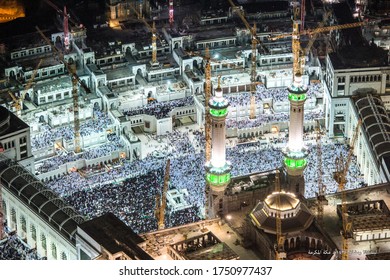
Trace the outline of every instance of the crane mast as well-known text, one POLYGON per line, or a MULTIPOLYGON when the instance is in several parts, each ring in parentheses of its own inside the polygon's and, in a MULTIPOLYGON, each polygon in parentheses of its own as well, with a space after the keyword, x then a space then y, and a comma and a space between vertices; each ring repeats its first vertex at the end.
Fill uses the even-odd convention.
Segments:
POLYGON ((301 49, 300 42, 300 30, 301 20, 299 19, 301 15, 299 2, 293 2, 293 23, 292 38, 292 42, 293 64, 293 79, 294 81, 294 77, 298 74, 303 74, 300 68, 301 63, 300 62, 302 56, 300 54, 301 49))
POLYGON ((55 47, 51 42, 43 33, 37 26, 36 28, 38 32, 48 45, 50 45, 53 51, 58 57, 65 66, 72 80, 72 91, 74 119, 74 133, 75 137, 74 144, 74 151, 77 153, 81 152, 80 137, 80 123, 79 116, 78 95, 78 83, 85 89, 86 93, 90 93, 90 90, 79 77, 76 72, 76 65, 74 64, 72 65, 67 62, 66 61, 62 52, 55 47))
POLYGON ((69 52, 70 48, 69 43, 70 45, 69 38, 69 34, 68 21, 69 15, 68 15, 66 10, 66 6, 64 6, 64 13, 63 11, 64 17, 64 21, 63 25, 64 33, 64 39, 65 51, 68 52, 69 52))
POLYGON ((281 211, 280 208, 281 204, 280 195, 281 188, 280 187, 280 183, 279 170, 276 170, 275 177, 275 191, 277 194, 276 201, 279 208, 277 212, 276 213, 276 218, 275 216, 276 222, 276 243, 277 241, 276 248, 276 260, 282 260, 286 257, 286 253, 284 251, 284 238, 282 231, 281 211))
POLYGON ((166 203, 167 199, 166 198, 169 184, 170 174, 170 159, 168 159, 166 165, 165 173, 164 178, 164 183, 163 187, 162 194, 156 196, 156 218, 158 222, 158 229, 161 230, 165 228, 165 214, 167 202, 166 203))
POLYGON ((256 88, 256 82, 257 72, 256 68, 257 60, 257 46, 259 45, 265 52, 265 48, 257 38, 256 31, 256 25, 255 23, 253 27, 251 27, 243 14, 233 2, 232 0, 228 0, 228 1, 232 7, 233 8, 237 10, 237 13, 240 18, 251 35, 252 48, 251 69, 251 87, 250 110, 250 118, 255 120, 256 116, 256 102, 255 98, 256 88))
POLYGON ((144 18, 143 17, 143 1, 141 0, 139 0, 139 10, 138 19, 144 18))
POLYGON ((323 223, 323 205, 327 205, 327 201, 325 197, 325 193, 326 187, 323 183, 322 176, 323 178, 322 165, 322 158, 321 137, 321 133, 320 124, 318 120, 316 121, 317 125, 316 129, 317 131, 316 140, 317 162, 317 179, 318 183, 317 204, 317 218, 318 222, 322 227, 323 223))
POLYGON ((157 60, 157 53, 156 30, 155 23, 153 20, 152 29, 152 58, 151 65, 157 65, 159 64, 157 60))
POLYGON ((361 124, 361 120, 358 120, 357 126, 356 126, 352 140, 351 139, 350 149, 346 159, 345 164, 341 164, 341 158, 338 159, 339 165, 336 164, 337 169, 336 170, 335 178, 339 185, 338 191, 341 193, 342 201, 342 206, 341 204, 342 212, 342 226, 343 228, 341 236, 342 238, 342 260, 348 260, 349 255, 348 254, 348 235, 351 229, 351 224, 348 220, 347 211, 347 207, 346 203, 347 203, 345 191, 346 178, 349 167, 352 157, 354 150, 355 143, 358 137, 359 131, 361 124))
POLYGON ((211 96, 211 74, 210 55, 209 50, 210 49, 206 48, 205 55, 205 62, 206 60, 205 68, 205 135, 206 143, 205 152, 206 162, 210 161, 211 157, 211 116, 209 112, 209 103, 211 96))
POLYGON ((257 57, 257 47, 256 30, 257 28, 255 23, 252 29, 252 47, 251 68, 251 87, 250 108, 250 118, 255 120, 256 116, 256 103, 255 99, 256 87, 256 81, 257 73, 256 69, 257 57))
POLYGON ((150 31, 152 34, 152 58, 150 62, 151 66, 158 66, 159 64, 158 60, 157 59, 157 32, 154 20, 152 26, 150 26, 150 25, 138 11, 131 5, 130 6, 130 7, 137 16, 145 25, 150 31))
POLYGON ((174 27, 173 26, 174 20, 174 9, 173 4, 174 6, 174 2, 173 0, 169 0, 169 20, 170 28, 174 27))
MULTIPOLYGON (((211 140, 212 142, 211 135, 211 116, 210 112, 209 103, 211 96, 211 72, 210 57, 209 48, 207 47, 205 51, 205 108, 205 162, 209 162, 211 159, 211 140)), ((210 188, 206 179, 205 202, 205 214, 206 220, 209 216, 209 196, 210 188)))
POLYGON ((282 34, 268 37, 271 40, 275 40, 292 36, 293 69, 294 76, 298 73, 303 74, 303 68, 305 65, 305 55, 310 49, 312 45, 316 39, 318 34, 331 31, 359 27, 377 22, 377 20, 371 21, 366 21, 323 27, 323 25, 331 13, 330 11, 326 12, 323 18, 323 22, 319 26, 318 28, 310 29, 303 30, 302 26, 304 18, 304 13, 305 12, 301 13, 301 6, 303 10, 303 8, 298 1, 294 1, 292 5, 293 5, 293 29, 292 33, 288 34, 282 34), (309 41, 306 48, 304 50, 300 43, 300 36, 307 35, 313 36, 309 41))

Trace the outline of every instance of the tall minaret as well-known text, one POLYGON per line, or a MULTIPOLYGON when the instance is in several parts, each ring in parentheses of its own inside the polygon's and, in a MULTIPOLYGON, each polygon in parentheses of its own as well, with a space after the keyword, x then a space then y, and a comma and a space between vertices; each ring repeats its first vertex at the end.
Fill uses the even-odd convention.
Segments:
POLYGON ((211 160, 205 164, 206 172, 206 178, 207 182, 210 187, 208 213, 208 218, 213 218, 219 216, 223 213, 223 200, 224 192, 230 180, 231 176, 230 172, 231 170, 231 166, 230 162, 226 161, 226 147, 225 143, 226 131, 226 123, 225 123, 229 105, 228 100, 223 97, 222 90, 220 86, 220 76, 218 79, 218 86, 215 91, 215 95, 210 99, 209 104, 212 123, 212 145, 211 160))
POLYGON ((288 89, 289 93, 288 96, 290 103, 290 113, 289 136, 289 140, 284 152, 284 165, 288 175, 287 182, 287 191, 295 193, 299 195, 304 195, 304 187, 303 172, 307 164, 306 158, 308 154, 303 142, 303 133, 304 111, 304 104, 306 100, 307 87, 302 84, 302 78, 300 73, 297 73, 294 77, 293 84, 288 89))

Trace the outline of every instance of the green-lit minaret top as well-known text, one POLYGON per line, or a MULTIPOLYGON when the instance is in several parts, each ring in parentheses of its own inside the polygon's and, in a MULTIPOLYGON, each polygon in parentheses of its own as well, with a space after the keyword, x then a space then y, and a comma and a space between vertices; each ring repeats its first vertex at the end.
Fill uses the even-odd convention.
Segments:
POLYGON ((210 99, 209 104, 212 121, 212 153, 210 162, 207 162, 205 166, 206 170, 206 179, 213 191, 223 191, 224 189, 230 181, 230 175, 231 167, 230 163, 226 161, 226 149, 225 145, 226 137, 226 125, 225 123, 229 104, 228 100, 223 97, 223 92, 220 85, 220 76, 218 79, 218 87, 216 88, 214 96, 210 99))
POLYGON ((284 151, 284 164, 286 168, 288 173, 293 176, 302 175, 307 163, 306 156, 307 158, 307 150, 304 145, 303 139, 304 115, 304 104, 306 100, 306 94, 308 90, 307 86, 302 84, 302 78, 299 73, 295 75, 293 83, 288 89, 289 93, 288 97, 290 102, 290 113, 289 136, 289 140, 287 146, 284 151))
POLYGON ((216 90, 215 91, 215 95, 211 98, 209 102, 210 112, 213 117, 221 118, 225 118, 228 112, 228 109, 229 103, 227 99, 223 97, 222 92, 223 92, 220 86, 220 78, 222 77, 218 77, 218 86, 216 90))

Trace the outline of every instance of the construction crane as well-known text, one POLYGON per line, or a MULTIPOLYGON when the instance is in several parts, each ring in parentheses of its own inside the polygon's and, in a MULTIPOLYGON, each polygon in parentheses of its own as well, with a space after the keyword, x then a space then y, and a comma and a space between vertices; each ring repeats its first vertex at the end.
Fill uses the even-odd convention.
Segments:
POLYGON ((161 40, 157 35, 157 31, 155 25, 155 24, 154 20, 151 27, 150 25, 144 18, 134 7, 130 5, 130 7, 134 12, 137 16, 139 20, 140 19, 151 32, 152 34, 152 59, 150 62, 151 66, 159 66, 159 63, 157 59, 157 37, 159 38, 159 39, 161 43, 161 40))
POLYGON ((323 183, 322 179, 323 175, 322 168, 322 158, 321 137, 321 130, 319 120, 316 120, 316 133, 317 131, 316 139, 317 161, 317 177, 318 183, 317 204, 317 220, 318 222, 322 227, 323 223, 323 206, 328 204, 327 200, 325 196, 326 187, 323 183))
POLYGON ((12 106, 16 109, 17 115, 19 117, 21 117, 22 105, 26 95, 28 91, 31 87, 32 85, 39 68, 42 62, 42 59, 40 59, 32 74, 30 79, 28 81, 22 93, 18 99, 11 91, 8 91, 9 94, 13 100, 14 101, 12 106))
POLYGON ((167 199, 166 199, 168 188, 170 176, 170 159, 168 159, 166 165, 165 173, 164 178, 164 182, 163 189, 161 195, 159 193, 156 197, 156 207, 155 214, 158 224, 158 229, 160 230, 165 228, 165 214, 167 202, 167 199))
POLYGON ((355 144, 358 137, 359 131, 361 124, 361 120, 358 121, 357 125, 354 131, 354 134, 351 141, 350 149, 344 164, 342 160, 342 155, 336 159, 336 170, 334 178, 339 185, 338 191, 341 193, 342 201, 342 206, 341 204, 342 212, 342 225, 343 229, 341 234, 342 240, 342 260, 348 260, 348 239, 349 235, 352 225, 348 218, 347 211, 345 187, 347 174, 351 160, 353 155, 354 149, 355 144))
POLYGON ((143 17, 143 1, 141 0, 137 1, 139 2, 139 10, 138 19, 144 18, 143 17))
POLYGON ((234 10, 235 10, 247 29, 251 34, 252 53, 251 62, 251 88, 250 111, 250 118, 255 120, 256 116, 256 99, 255 101, 256 86, 257 70, 256 72, 257 56, 257 47, 260 46, 266 53, 266 49, 265 47, 257 38, 256 32, 257 28, 255 23, 253 27, 251 27, 243 14, 243 12, 234 4, 232 0, 228 0, 233 9, 234 10))
POLYGON ((54 9, 55 9, 57 13, 61 14, 64 18, 64 19, 67 18, 74 26, 75 27, 80 28, 82 25, 71 18, 64 8, 64 11, 63 11, 53 3, 49 0, 44 0, 44 2, 45 2, 54 9))
MULTIPOLYGON (((306 57, 308 54, 314 43, 317 40, 318 36, 322 33, 316 33, 311 36, 304 49, 301 45, 300 55, 301 55, 299 62, 300 60, 300 68, 301 73, 305 72, 303 71, 306 63, 306 57)), ((324 14, 323 15, 323 20, 318 24, 317 28, 321 28, 324 27, 324 26, 331 15, 333 11, 329 10, 324 14)), ((303 23, 302 22, 301 31, 302 32, 303 27, 303 23)))
POLYGON ((211 96, 211 74, 210 55, 209 50, 210 49, 206 48, 205 53, 205 105, 205 137, 206 141, 205 154, 206 162, 210 161, 211 159, 211 116, 209 110, 209 103, 211 96))
MULTIPOLYGON (((211 116, 210 112, 209 103, 211 96, 211 72, 210 57, 209 48, 207 47, 205 51, 205 163, 209 162, 211 159, 211 129, 212 123, 211 116)), ((205 202, 205 215, 206 219, 209 218, 209 196, 210 188, 206 179, 205 202)))
POLYGON ((81 152, 80 137, 80 122, 79 118, 78 91, 78 84, 85 90, 87 94, 91 93, 90 89, 89 89, 76 73, 76 64, 69 64, 64 58, 63 53, 52 44, 52 43, 43 33, 37 26, 36 28, 38 32, 48 45, 50 45, 53 51, 58 57, 60 61, 64 64, 72 80, 72 95, 73 101, 74 123, 74 139, 75 137, 74 149, 75 153, 81 152))
POLYGON ((276 220, 276 242, 275 246, 276 256, 276 260, 282 260, 286 258, 286 254, 284 251, 284 245, 285 237, 283 236, 282 229, 281 213, 280 206, 281 206, 280 193, 281 192, 280 183, 279 170, 276 170, 275 175, 275 191, 277 196, 276 199, 278 209, 275 216, 276 220))
MULTIPOLYGON (((293 68, 293 72, 294 76, 298 73, 303 74, 303 68, 305 61, 305 55, 310 49, 312 45, 316 39, 318 34, 321 33, 337 30, 352 28, 363 26, 369 23, 373 23, 377 21, 367 21, 331 26, 324 27, 320 27, 313 29, 300 30, 301 20, 300 21, 301 13, 299 2, 295 1, 293 4, 293 32, 290 34, 281 34, 268 37, 271 40, 275 40, 288 37, 292 37, 293 68), (300 42, 300 36, 305 35, 313 36, 309 42, 307 48, 302 48, 300 42)), ((324 22, 330 16, 329 12, 327 12, 324 18, 324 22)))
POLYGON ((169 20, 170 28, 174 27, 173 26, 174 20, 174 2, 173 0, 169 0, 169 20))
POLYGON ((64 6, 64 18, 63 23, 64 39, 65 51, 68 52, 69 52, 70 48, 69 28, 68 25, 69 15, 68 15, 66 10, 66 6, 64 6))

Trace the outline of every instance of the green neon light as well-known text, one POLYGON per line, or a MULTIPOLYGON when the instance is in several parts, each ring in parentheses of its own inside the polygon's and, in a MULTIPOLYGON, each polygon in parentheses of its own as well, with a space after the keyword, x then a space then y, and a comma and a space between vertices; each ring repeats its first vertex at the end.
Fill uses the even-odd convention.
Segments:
POLYGON ((210 109, 210 114, 216 117, 226 116, 228 112, 227 108, 223 108, 225 109, 210 109))
POLYGON ((297 159, 285 158, 284 161, 285 165, 289 168, 294 169, 300 169, 305 167, 307 163, 307 160, 305 159, 297 159))
POLYGON ((301 101, 306 100, 306 95, 305 93, 301 94, 296 94, 290 93, 289 92, 288 97, 291 101, 301 101))
POLYGON ((219 175, 208 173, 207 172, 206 179, 208 182, 209 183, 213 185, 223 185, 229 183, 231 177, 230 173, 219 175))

